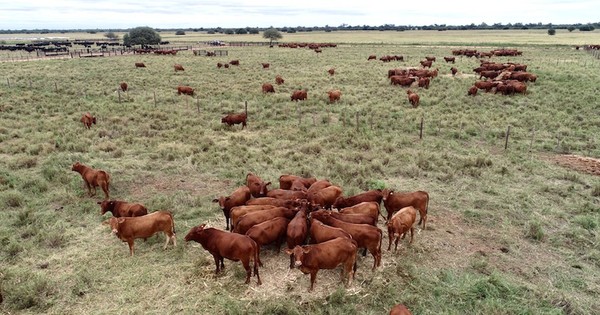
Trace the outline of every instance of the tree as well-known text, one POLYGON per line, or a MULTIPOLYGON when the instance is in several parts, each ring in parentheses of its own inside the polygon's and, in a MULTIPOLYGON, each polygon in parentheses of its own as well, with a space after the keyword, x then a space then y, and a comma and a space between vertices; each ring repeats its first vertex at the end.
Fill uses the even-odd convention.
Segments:
POLYGON ((143 27, 137 27, 130 30, 129 33, 123 36, 124 44, 127 45, 149 45, 158 44, 161 42, 161 38, 159 34, 153 29, 144 25, 143 27))
POLYGON ((552 28, 551 28, 547 30, 549 36, 550 34, 551 36, 556 34, 556 30, 552 28))
POLYGON ((106 33, 105 32, 104 36, 109 39, 112 40, 118 40, 119 36, 114 33, 115 32, 110 31, 106 33))
POLYGON ((270 41, 270 45, 272 45, 272 42, 275 40, 281 39, 282 37, 281 33, 276 29, 274 28, 269 28, 263 32, 263 38, 271 40, 270 41))
POLYGON ((568 29, 569 32, 571 32, 575 30, 576 28, 573 26, 569 26, 568 29))
POLYGON ((186 35, 185 31, 181 30, 177 30, 179 31, 176 31, 175 35, 186 35))

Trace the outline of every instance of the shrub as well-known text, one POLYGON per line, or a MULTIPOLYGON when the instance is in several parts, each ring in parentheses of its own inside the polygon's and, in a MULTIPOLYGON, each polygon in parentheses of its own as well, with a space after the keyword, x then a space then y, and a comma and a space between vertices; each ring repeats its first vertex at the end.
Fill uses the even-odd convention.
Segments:
POLYGON ((551 36, 556 34, 556 30, 554 29, 548 29, 548 35, 552 35, 551 36))
POLYGON ((538 241, 542 241, 544 238, 545 234, 542 227, 541 223, 538 221, 531 221, 528 226, 526 233, 526 237, 533 240, 538 241))
POLYGON ((180 30, 176 31, 175 35, 186 35, 186 34, 183 30, 180 30))

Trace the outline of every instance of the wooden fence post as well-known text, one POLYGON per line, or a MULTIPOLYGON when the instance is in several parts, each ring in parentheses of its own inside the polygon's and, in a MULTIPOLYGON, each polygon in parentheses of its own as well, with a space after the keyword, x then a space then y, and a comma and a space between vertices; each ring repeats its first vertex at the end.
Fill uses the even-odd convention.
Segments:
POLYGON ((56 83, 56 81, 54 82, 55 88, 55 92, 58 93, 57 81, 56 83))
POLYGON ((153 91, 154 98, 154 102, 155 108, 157 106, 157 102, 156 93, 157 92, 153 91))
POLYGON ((199 98, 198 96, 196 100, 197 100, 196 104, 197 102, 197 110, 199 114, 200 112, 200 103, 199 98))
POLYGON ((356 130, 358 133, 359 129, 359 113, 357 110, 356 115, 356 130))
POLYGON ((509 125, 507 129, 506 135, 505 142, 504 150, 507 150, 508 143, 509 139, 511 126, 509 125))
POLYGON ((424 118, 422 116, 421 118, 420 125, 420 129, 419 138, 422 139, 423 133, 424 118))

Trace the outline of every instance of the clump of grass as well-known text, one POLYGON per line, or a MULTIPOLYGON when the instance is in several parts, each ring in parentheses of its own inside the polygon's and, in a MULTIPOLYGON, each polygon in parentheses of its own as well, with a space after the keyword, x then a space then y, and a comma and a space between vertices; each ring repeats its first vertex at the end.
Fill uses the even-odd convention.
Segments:
POLYGON ((539 221, 535 220, 529 222, 525 235, 528 238, 532 240, 540 242, 544 240, 545 234, 542 225, 539 221))
POLYGON ((20 157, 18 158, 12 163, 11 168, 16 170, 17 169, 25 169, 35 167, 37 164, 37 158, 29 156, 23 156, 25 157, 20 157))
POLYGON ((44 275, 35 273, 29 270, 19 270, 11 270, 7 273, 3 282, 3 288, 6 295, 6 307, 10 309, 21 310, 31 309, 37 312, 42 312, 52 305, 48 299, 54 292, 51 285, 44 275))
POLYGON ((574 217, 574 222, 578 224, 585 229, 589 231, 591 231, 595 230, 598 226, 598 221, 597 216, 587 215, 580 215, 574 217))
POLYGON ((597 185, 594 185, 591 191, 591 195, 594 197, 600 197, 600 184, 595 184, 597 185))
POLYGON ((4 206, 14 208, 20 207, 25 204, 23 203, 25 202, 23 194, 18 191, 14 190, 11 190, 0 193, 0 204, 3 204, 4 206))

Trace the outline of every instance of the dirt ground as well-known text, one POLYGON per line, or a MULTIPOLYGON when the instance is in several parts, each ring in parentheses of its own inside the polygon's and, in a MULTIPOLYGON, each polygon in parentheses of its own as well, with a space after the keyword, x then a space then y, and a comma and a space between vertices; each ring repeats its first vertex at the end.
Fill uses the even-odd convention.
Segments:
POLYGON ((561 166, 569 168, 585 173, 593 175, 600 176, 600 159, 593 158, 575 155, 555 155, 553 156, 548 156, 547 159, 561 166))

